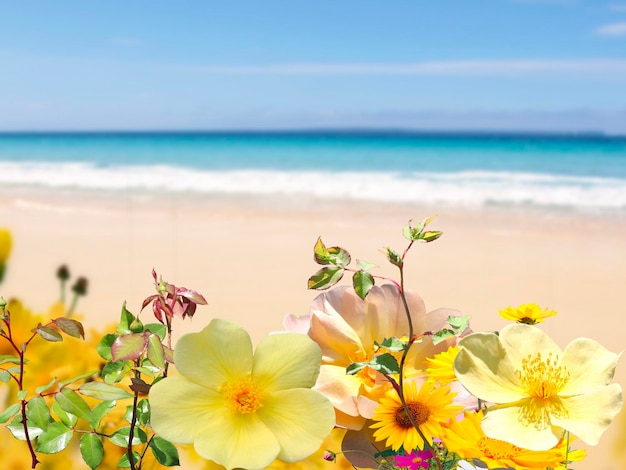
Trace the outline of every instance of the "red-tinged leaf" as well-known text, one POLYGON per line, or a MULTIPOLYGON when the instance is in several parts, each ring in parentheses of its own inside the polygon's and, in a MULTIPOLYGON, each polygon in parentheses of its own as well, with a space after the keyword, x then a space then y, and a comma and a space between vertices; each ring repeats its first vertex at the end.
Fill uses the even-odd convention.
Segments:
POLYGON ((147 355, 148 359, 153 365, 162 369, 165 367, 165 360, 164 356, 163 346, 159 337, 155 334, 151 334, 148 338, 147 351, 147 355))
POLYGON ((131 360, 133 361, 139 358, 145 350, 147 345, 147 337, 143 334, 129 334, 120 336, 116 339, 111 347, 111 353, 113 361, 131 360))
POLYGON ((341 280, 344 273, 344 267, 325 266, 309 278, 307 285, 308 289, 324 290, 329 288, 341 280))
POLYGON ((32 330, 32 332, 38 334, 44 339, 51 342, 57 342, 64 341, 60 333, 54 329, 50 327, 39 324, 36 328, 32 330))
POLYGON ((159 295, 155 294, 154 294, 145 299, 142 303, 142 305, 141 310, 142 310, 148 305, 155 300, 160 297, 159 295))
POLYGON ((174 363, 174 353, 173 349, 168 348, 167 346, 163 345, 164 356, 165 360, 169 363, 174 363))
POLYGON ((141 379, 132 377, 131 380, 132 384, 129 388, 133 391, 143 395, 148 395, 151 386, 141 379))
POLYGON ((206 305, 207 303, 206 299, 202 295, 196 291, 190 289, 184 288, 180 288, 177 294, 188 299, 195 304, 206 305))
POLYGON ((60 330, 70 336, 78 338, 84 338, 84 330, 83 325, 79 322, 75 320, 63 317, 52 320, 56 327, 60 330))

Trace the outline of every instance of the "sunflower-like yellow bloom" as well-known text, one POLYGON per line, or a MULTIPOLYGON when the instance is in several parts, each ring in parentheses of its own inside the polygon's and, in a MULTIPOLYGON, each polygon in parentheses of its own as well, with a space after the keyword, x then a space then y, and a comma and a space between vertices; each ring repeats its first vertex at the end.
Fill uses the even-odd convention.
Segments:
POLYGON ((425 359, 426 372, 428 377, 441 385, 445 385, 457 380, 454 370, 454 361, 459 351, 458 346, 450 346, 447 350, 425 359))
MULTIPOLYGON (((388 283, 380 287, 376 286, 370 290, 365 300, 360 299, 351 287, 337 287, 315 298, 308 317, 288 317, 285 321, 286 328, 292 331, 306 332, 321 347, 323 354, 320 376, 315 387, 330 399, 337 411, 337 425, 354 430, 361 429, 367 419, 371 418, 379 400, 391 387, 387 379, 376 370, 366 367, 354 375, 346 375, 346 367, 355 362, 368 362, 385 349, 378 349, 375 344, 392 337, 403 338, 409 333, 406 311, 398 288, 388 283)), ((439 309, 427 314, 423 300, 415 293, 405 292, 415 334, 419 335, 426 331, 437 331, 442 328, 450 315, 460 315, 458 311, 447 309, 439 309)), ((417 369, 423 373, 425 358, 446 350, 457 339, 448 339, 434 346, 431 337, 425 337, 412 345, 406 362, 405 375, 415 375, 417 369)))
POLYGON ((415 449, 423 449, 425 444, 412 423, 409 415, 418 426, 431 445, 433 438, 442 436, 442 424, 455 417, 463 410, 462 406, 453 405, 453 399, 456 393, 451 393, 448 386, 436 387, 434 381, 425 381, 418 391, 416 379, 404 383, 404 396, 409 412, 408 414, 404 407, 397 392, 393 389, 387 392, 376 409, 373 418, 374 423, 370 427, 375 430, 374 437, 378 442, 386 439, 386 444, 396 451, 402 447, 408 452, 415 449))
POLYGON ((151 426, 166 439, 179 444, 192 444, 199 455, 229 468, 261 469, 266 467, 276 458, 288 462, 302 460, 316 451, 335 424, 333 407, 327 398, 312 389, 319 372, 321 357, 320 348, 306 335, 287 333, 270 335, 261 341, 253 355, 252 343, 247 332, 236 323, 214 318, 201 332, 184 335, 176 344, 174 355, 178 376, 170 376, 152 386, 149 396, 151 407, 151 426))
POLYGON ((542 309, 539 305, 532 303, 528 304, 523 304, 516 307, 512 307, 510 306, 500 311, 500 315, 503 319, 533 325, 542 322, 545 318, 553 316, 557 314, 557 312, 548 308, 542 309))
POLYGON ((4 265, 9 257, 11 251, 12 245, 12 239, 11 232, 7 229, 0 229, 0 265, 4 265))
POLYGON ((481 429, 481 421, 483 417, 483 411, 478 412, 465 412, 463 421, 452 420, 444 426, 444 433, 442 437, 443 444, 448 451, 454 452, 464 459, 477 459, 484 463, 488 468, 513 468, 520 470, 555 468, 561 468, 567 457, 567 461, 578 461, 583 459, 585 455, 584 450, 579 450, 567 452, 567 442, 562 438, 555 447, 542 451, 534 451, 518 447, 508 442, 487 437, 481 429))
POLYGON ((548 335, 536 327, 523 324, 507 325, 498 335, 491 333, 474 333, 459 341, 460 351, 455 361, 455 371, 459 380, 468 391, 478 398, 496 404, 488 408, 481 426, 487 436, 512 443, 520 447, 535 450, 548 450, 558 443, 559 428, 569 431, 589 445, 596 445, 602 434, 622 407, 622 392, 620 384, 610 384, 619 357, 591 339, 581 338, 572 341, 563 352, 548 335))

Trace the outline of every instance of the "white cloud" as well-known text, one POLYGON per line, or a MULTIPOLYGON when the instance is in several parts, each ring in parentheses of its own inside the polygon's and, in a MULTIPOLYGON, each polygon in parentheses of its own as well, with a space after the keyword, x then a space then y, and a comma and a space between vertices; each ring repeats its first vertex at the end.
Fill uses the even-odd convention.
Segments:
POLYGON ((597 35, 606 36, 626 36, 626 22, 619 22, 617 23, 612 23, 604 25, 596 29, 595 32, 597 35))
POLYGON ((626 60, 622 59, 540 60, 508 59, 510 60, 481 60, 435 61, 400 64, 370 63, 296 63, 250 66, 209 65, 205 66, 188 67, 185 69, 220 74, 249 75, 413 75, 478 76, 507 76, 557 74, 590 74, 600 76, 610 73, 615 78, 619 75, 626 77, 626 60))

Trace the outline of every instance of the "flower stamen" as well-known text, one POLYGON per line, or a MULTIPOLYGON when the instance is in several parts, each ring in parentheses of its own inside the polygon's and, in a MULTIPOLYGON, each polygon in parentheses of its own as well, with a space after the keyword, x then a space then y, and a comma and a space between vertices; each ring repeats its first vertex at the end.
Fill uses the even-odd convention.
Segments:
POLYGON ((221 390, 224 396, 225 405, 230 411, 245 414, 256 412, 259 408, 263 406, 262 401, 264 395, 261 388, 249 378, 241 378, 238 382, 232 383, 223 383, 221 390))
POLYGON ((413 402, 405 404, 407 409, 408 407, 409 414, 404 406, 397 408, 395 416, 395 420, 402 428, 409 428, 413 427, 410 417, 414 419, 413 420, 418 426, 426 422, 430 414, 429 408, 424 404, 420 402, 413 402))

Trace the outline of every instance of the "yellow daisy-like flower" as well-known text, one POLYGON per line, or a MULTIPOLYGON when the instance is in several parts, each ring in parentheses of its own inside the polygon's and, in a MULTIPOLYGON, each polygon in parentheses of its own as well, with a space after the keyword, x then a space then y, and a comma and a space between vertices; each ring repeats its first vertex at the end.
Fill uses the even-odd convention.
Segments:
POLYGON ((487 437, 481 429, 481 422, 483 418, 483 411, 477 412, 465 412, 463 421, 452 420, 444 426, 442 440, 447 450, 456 453, 463 459, 477 459, 481 461, 489 468, 514 468, 520 470, 560 468, 565 461, 567 455, 567 461, 578 461, 583 459, 585 455, 584 450, 579 450, 567 452, 567 442, 562 439, 553 448, 543 451, 534 451, 518 447, 508 442, 487 437))
POLYGON ((12 245, 12 239, 11 232, 7 229, 0 229, 0 265, 4 265, 9 257, 11 251, 12 245))
POLYGON ((510 306, 500 311, 500 316, 506 320, 508 320, 531 325, 542 322, 545 318, 553 316, 557 314, 557 312, 548 308, 542 309, 539 305, 532 303, 519 305, 518 307, 512 307, 510 306))
POLYGON ((299 461, 316 452, 335 424, 334 410, 328 399, 318 392, 311 390, 319 373, 321 358, 320 347, 305 335, 293 333, 274 334, 263 339, 253 353, 252 343, 247 332, 236 323, 214 318, 201 332, 184 335, 177 343, 174 354, 175 363, 180 375, 167 377, 151 387, 149 396, 151 407, 151 424, 155 431, 168 440, 180 444, 193 444, 198 455, 230 468, 264 469, 276 458, 288 462, 299 461))
POLYGON ((441 385, 445 385, 457 380, 454 370, 454 361, 459 351, 458 346, 451 346, 445 351, 437 354, 432 357, 426 358, 425 362, 427 377, 441 385))
MULTIPOLYGON (((411 416, 431 445, 433 437, 440 437, 442 432, 442 423, 456 417, 463 408, 459 406, 452 405, 455 393, 451 393, 448 386, 436 387, 434 381, 425 381, 418 391, 416 380, 412 380, 404 383, 404 398, 411 416)), ((386 444, 396 451, 402 447, 407 451, 424 448, 424 442, 413 425, 396 391, 391 389, 381 400, 374 413, 373 419, 374 423, 370 427, 375 430, 374 437, 378 442, 386 439, 386 444)))
POLYGON ((473 333, 459 341, 460 351, 455 361, 455 372, 462 385, 477 398, 496 404, 488 408, 481 426, 487 436, 510 442, 520 447, 535 450, 548 450, 557 444, 561 428, 571 432, 589 445, 596 445, 602 434, 622 407, 622 392, 620 384, 610 384, 619 357, 591 339, 577 338, 562 351, 550 337, 537 327, 523 324, 507 325, 498 335, 491 333, 473 333))

